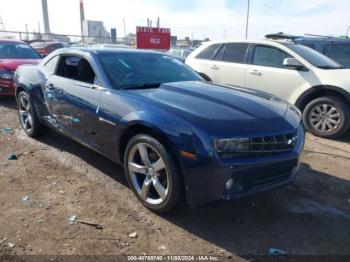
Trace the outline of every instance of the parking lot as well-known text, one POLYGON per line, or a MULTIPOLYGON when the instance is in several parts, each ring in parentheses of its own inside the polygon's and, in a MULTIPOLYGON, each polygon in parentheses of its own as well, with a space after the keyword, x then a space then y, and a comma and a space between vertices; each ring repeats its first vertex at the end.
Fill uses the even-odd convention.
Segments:
POLYGON ((35 254, 64 255, 77 254, 81 255, 160 254, 216 255, 235 258, 244 258, 260 255, 267 255, 269 248, 277 248, 294 255, 350 255, 350 134, 336 141, 321 139, 308 135, 306 145, 301 159, 302 163, 300 172, 294 186, 252 197, 228 202, 216 203, 201 207, 184 207, 175 212, 162 216, 155 215, 144 208, 129 189, 122 168, 90 150, 66 138, 51 132, 39 140, 28 138, 19 126, 14 98, 0 98, 0 130, 4 128, 12 128, 12 132, 0 134, 0 254, 35 254), (70 224, 69 219, 73 215, 82 220, 100 224, 103 230, 81 223, 70 224), (19 159, 10 161, 6 157, 13 151, 19 159))

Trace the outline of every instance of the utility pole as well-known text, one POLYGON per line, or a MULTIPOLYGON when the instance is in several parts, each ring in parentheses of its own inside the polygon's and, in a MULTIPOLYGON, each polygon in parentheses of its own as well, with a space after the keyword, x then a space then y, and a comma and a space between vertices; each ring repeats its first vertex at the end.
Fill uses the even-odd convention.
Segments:
POLYGON ((28 26, 26 23, 25 26, 26 30, 27 40, 29 40, 29 37, 28 26))
POLYGON ((249 22, 250 5, 250 0, 246 0, 248 1, 247 12, 246 28, 245 39, 249 38, 248 37, 249 22))
POLYGON ((4 31, 6 31, 5 26, 3 22, 1 15, 0 18, 0 29, 4 31))
POLYGON ((123 25, 124 31, 125 41, 127 36, 126 34, 126 31, 125 18, 123 18, 123 25))
POLYGON ((48 11, 48 7, 47 0, 42 0, 42 10, 43 14, 44 30, 45 34, 49 34, 51 33, 50 30, 49 18, 48 11))

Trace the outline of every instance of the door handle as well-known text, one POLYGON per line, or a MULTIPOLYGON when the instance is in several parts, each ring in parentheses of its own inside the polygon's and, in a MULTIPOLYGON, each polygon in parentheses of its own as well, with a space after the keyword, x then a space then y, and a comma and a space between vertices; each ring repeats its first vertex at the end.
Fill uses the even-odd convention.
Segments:
POLYGON ((260 71, 256 70, 252 70, 248 72, 251 74, 257 76, 261 76, 262 74, 260 71))
POLYGON ((210 68, 214 70, 218 70, 220 68, 216 65, 211 65, 210 68))
POLYGON ((96 85, 92 85, 91 88, 93 90, 103 90, 103 87, 96 85))

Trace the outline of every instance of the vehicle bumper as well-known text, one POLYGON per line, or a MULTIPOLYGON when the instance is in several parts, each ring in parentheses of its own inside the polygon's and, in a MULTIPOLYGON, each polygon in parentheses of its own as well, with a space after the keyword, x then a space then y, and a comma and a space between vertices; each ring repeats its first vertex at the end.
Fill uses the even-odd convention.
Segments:
POLYGON ((185 178, 187 202, 191 205, 199 205, 219 200, 228 200, 235 199, 271 190, 291 184, 294 180, 298 172, 299 166, 299 157, 304 145, 304 132, 301 127, 298 133, 298 142, 294 150, 289 153, 265 157, 240 159, 222 160, 216 156, 202 160, 204 162, 198 163, 185 172, 184 176, 185 178), (227 189, 226 184, 230 179, 234 180, 231 188, 227 189))
POLYGON ((14 96, 15 94, 15 89, 14 85, 13 80, 5 79, 1 79, 0 77, 0 96, 14 96))

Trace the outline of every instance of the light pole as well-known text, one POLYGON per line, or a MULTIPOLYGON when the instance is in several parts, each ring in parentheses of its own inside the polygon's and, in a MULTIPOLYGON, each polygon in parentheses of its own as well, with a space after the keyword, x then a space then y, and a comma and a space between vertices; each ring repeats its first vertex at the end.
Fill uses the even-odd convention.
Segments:
POLYGON ((346 32, 346 36, 349 37, 349 36, 348 33, 349 35, 350 26, 350 25, 349 25, 346 32))
POLYGON ((247 13, 246 28, 245 39, 249 38, 248 37, 249 20, 250 6, 250 0, 248 0, 247 13))

